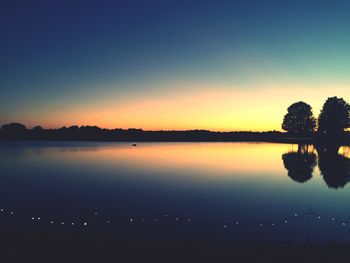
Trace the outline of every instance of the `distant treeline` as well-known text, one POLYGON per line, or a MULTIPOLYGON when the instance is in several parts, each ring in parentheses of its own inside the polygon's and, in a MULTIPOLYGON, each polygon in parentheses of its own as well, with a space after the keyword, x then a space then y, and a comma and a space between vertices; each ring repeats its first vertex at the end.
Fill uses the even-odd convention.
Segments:
POLYGON ((17 123, 4 124, 0 130, 0 140, 59 140, 82 141, 255 141, 284 142, 308 144, 310 143, 321 144, 328 143, 340 145, 350 145, 350 133, 346 130, 350 128, 350 106, 343 98, 333 97, 329 97, 325 102, 321 111, 317 119, 313 116, 312 107, 308 104, 301 101, 294 103, 288 107, 287 112, 284 117, 281 127, 285 132, 274 131, 262 132, 216 132, 205 130, 167 131, 162 130, 158 131, 145 131, 141 129, 105 129, 95 126, 79 126, 64 127, 57 129, 44 129, 40 126, 37 126, 32 129, 27 129, 23 124, 17 123))
POLYGON ((86 140, 107 141, 221 141, 254 140, 252 139, 261 140, 272 138, 284 138, 285 134, 277 131, 267 132, 214 132, 206 130, 167 131, 145 131, 141 129, 105 129, 95 126, 79 126, 64 127, 57 129, 43 129, 42 127, 38 126, 28 130, 23 124, 15 123, 2 125, 0 132, 0 138, 4 140, 73 140, 82 141, 86 140))
MULTIPOLYGON (((132 142, 143 141, 174 141, 172 142, 181 141, 262 141, 281 142, 312 143, 316 137, 316 133, 307 137, 300 137, 292 136, 288 133, 276 131, 260 132, 216 132, 205 130, 168 131, 145 131, 141 129, 105 129, 95 126, 79 126, 64 127, 57 129, 47 129, 37 126, 32 129, 27 129, 23 124, 15 123, 3 125, 0 130, 0 140, 46 140, 69 141, 128 141, 132 142)), ((350 142, 350 133, 344 132, 342 138, 342 142, 350 142)))

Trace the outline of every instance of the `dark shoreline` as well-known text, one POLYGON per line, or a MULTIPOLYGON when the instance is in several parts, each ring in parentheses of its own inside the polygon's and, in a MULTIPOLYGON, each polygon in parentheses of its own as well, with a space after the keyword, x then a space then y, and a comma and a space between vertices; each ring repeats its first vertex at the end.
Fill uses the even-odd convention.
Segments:
POLYGON ((223 140, 217 139, 209 139, 205 140, 201 139, 161 139, 149 140, 140 138, 126 139, 116 139, 112 140, 96 139, 63 139, 65 138, 50 139, 42 138, 44 139, 34 138, 18 138, 8 139, 0 138, 0 142, 114 142, 137 143, 144 143, 173 142, 183 143, 198 142, 198 143, 205 142, 209 142, 218 143, 222 142, 243 143, 270 143, 293 144, 313 145, 324 144, 332 144, 340 146, 350 146, 350 140, 332 141, 319 140, 312 138, 299 139, 293 138, 286 138, 264 139, 227 139, 223 140))
POLYGON ((350 132, 345 131, 329 136, 325 136, 325 134, 313 133, 306 133, 302 135, 298 135, 285 132, 275 131, 256 132, 248 131, 239 131, 223 132, 204 130, 168 130, 148 131, 133 128, 127 129, 105 129, 95 126, 78 126, 64 127, 57 129, 47 129, 37 126, 32 129, 28 129, 23 125, 19 123, 10 123, 2 126, 0 130, 0 140, 10 141, 15 140, 40 141, 81 141, 134 142, 262 142, 281 143, 304 144, 323 144, 350 145, 350 132))

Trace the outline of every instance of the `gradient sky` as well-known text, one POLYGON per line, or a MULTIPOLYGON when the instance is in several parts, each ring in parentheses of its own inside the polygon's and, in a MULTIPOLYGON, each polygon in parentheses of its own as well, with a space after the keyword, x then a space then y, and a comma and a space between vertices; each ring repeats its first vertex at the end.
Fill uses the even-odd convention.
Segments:
POLYGON ((1 1, 0 16, 1 39, 0 44, 0 124, 7 122, 21 122, 28 126, 58 127, 74 125, 96 125, 107 128, 180 129, 243 130, 279 130, 287 107, 300 99, 312 105, 316 116, 328 96, 339 96, 350 102, 350 1, 284 1, 280 0, 272 1, 192 1, 188 0, 162 1, 118 1, 60 0, 54 1, 7 0, 1 1))

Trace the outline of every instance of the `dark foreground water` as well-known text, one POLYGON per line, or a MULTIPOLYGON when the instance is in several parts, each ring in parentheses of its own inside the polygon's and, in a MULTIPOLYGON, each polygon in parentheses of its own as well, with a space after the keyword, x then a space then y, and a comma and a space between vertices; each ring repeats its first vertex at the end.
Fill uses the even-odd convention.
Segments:
POLYGON ((12 229, 73 232, 78 230, 91 229, 102 234, 112 234, 127 238, 182 240, 208 240, 300 242, 310 241, 321 242, 350 240, 350 189, 348 183, 350 175, 349 149, 345 147, 330 149, 316 149, 310 146, 264 143, 138 143, 135 148, 129 143, 71 142, 0 142, 0 222, 2 228, 12 229))

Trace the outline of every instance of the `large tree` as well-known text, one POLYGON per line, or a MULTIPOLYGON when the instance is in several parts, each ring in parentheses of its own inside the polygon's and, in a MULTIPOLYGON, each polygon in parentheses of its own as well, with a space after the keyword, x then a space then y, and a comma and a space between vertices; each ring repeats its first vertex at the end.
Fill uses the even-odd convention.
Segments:
POLYGON ((287 113, 284 117, 282 125, 282 129, 286 131, 295 135, 300 135, 304 136, 311 133, 315 131, 316 125, 316 120, 313 115, 311 106, 304 102, 300 102, 294 103, 287 108, 287 113))
POLYGON ((331 135, 337 135, 344 131, 345 129, 350 127, 350 107, 348 103, 344 99, 336 97, 329 97, 324 104, 318 119, 318 132, 322 134, 331 135))

